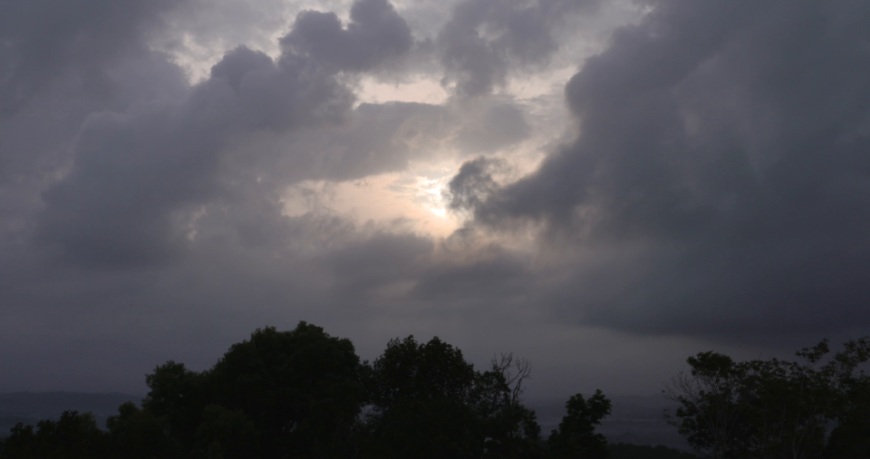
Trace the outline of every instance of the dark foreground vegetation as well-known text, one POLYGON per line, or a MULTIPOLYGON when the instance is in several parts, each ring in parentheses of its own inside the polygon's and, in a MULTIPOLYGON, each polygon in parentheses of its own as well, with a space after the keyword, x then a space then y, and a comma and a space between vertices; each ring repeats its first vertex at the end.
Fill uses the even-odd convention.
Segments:
MULTIPOLYGON (((321 328, 301 322, 293 331, 280 332, 271 327, 254 332, 250 339, 234 345, 211 369, 198 373, 170 360, 145 378, 150 391, 142 404, 124 403, 101 431, 91 413, 66 412, 57 420, 41 420, 35 427, 18 424, 0 445, 0 458, 143 458, 398 458, 494 458, 541 459, 596 458, 692 459, 692 455, 667 448, 619 444, 611 445, 594 430, 611 411, 611 402, 600 390, 589 396, 573 395, 566 403, 566 416, 544 442, 534 412, 522 405, 523 386, 531 372, 529 363, 508 353, 494 359, 487 371, 476 371, 458 349, 435 338, 424 344, 410 338, 390 340, 384 353, 372 363, 360 361, 350 341, 329 336, 321 328)), ((847 342, 845 350, 822 362, 828 351, 826 342, 797 354, 802 362, 766 361, 735 362, 721 354, 703 353, 689 359, 691 372, 677 376, 665 395, 681 403, 671 420, 700 453, 718 458, 870 458, 870 383, 859 367, 870 358, 870 344, 865 340, 847 342)))

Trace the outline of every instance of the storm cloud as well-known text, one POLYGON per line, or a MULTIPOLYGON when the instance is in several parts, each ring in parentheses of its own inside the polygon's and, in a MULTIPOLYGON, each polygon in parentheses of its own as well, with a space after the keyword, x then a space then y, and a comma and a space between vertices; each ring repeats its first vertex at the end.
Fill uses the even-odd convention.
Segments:
POLYGON ((554 29, 563 24, 567 15, 581 8, 595 8, 596 1, 574 0, 540 0, 532 2, 511 1, 505 2, 486 0, 469 0, 460 3, 454 7, 451 18, 439 33, 437 41, 445 74, 443 83, 452 87, 456 94, 463 97, 489 94, 497 86, 502 85, 511 67, 546 63, 550 56, 558 47, 553 35, 554 29))
POLYGON ((257 326, 291 327, 302 319, 352 339, 364 358, 375 358, 389 338, 414 334, 421 340, 435 334, 462 348, 472 361, 485 364, 494 352, 512 351, 534 360, 539 394, 614 387, 617 392, 652 392, 690 354, 711 348, 756 353, 869 330, 870 250, 865 235, 870 213, 870 5, 849 1, 691 2, 504 1, 398 2, 371 0, 256 4, 239 1, 127 2, 0 1, 0 367, 0 390, 143 390, 142 375, 169 358, 201 370, 257 326))
MULTIPOLYGON (((566 85, 566 100, 582 132, 576 141, 548 157, 535 173, 489 194, 475 208, 477 222, 495 230, 519 221, 542 222, 541 244, 568 244, 588 253, 576 267, 576 277, 556 297, 562 314, 581 322, 654 333, 769 333, 814 330, 836 331, 870 324, 864 303, 869 293, 866 280, 870 259, 863 228, 867 227, 870 181, 869 137, 870 93, 865 83, 870 76, 867 21, 870 8, 850 2, 741 4, 718 2, 708 4, 662 2, 642 23, 617 30, 607 51, 590 59, 566 85)), ((486 180, 485 170, 472 177, 456 176, 456 197, 469 194, 457 184, 486 180)))

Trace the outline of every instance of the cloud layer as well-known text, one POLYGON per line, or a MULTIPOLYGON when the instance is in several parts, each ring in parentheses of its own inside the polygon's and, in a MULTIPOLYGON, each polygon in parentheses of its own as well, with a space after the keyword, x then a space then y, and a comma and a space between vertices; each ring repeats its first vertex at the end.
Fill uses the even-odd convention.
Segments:
POLYGON ((655 333, 772 333, 802 330, 835 332, 845 327, 870 325, 863 303, 870 293, 864 279, 870 259, 862 228, 868 223, 868 130, 870 94, 864 82, 870 75, 866 6, 836 2, 821 4, 780 2, 753 6, 716 2, 710 5, 661 3, 641 24, 616 31, 609 49, 591 59, 566 85, 566 100, 582 131, 576 141, 547 158, 536 172, 493 193, 489 186, 469 191, 469 183, 487 183, 486 169, 466 178, 470 162, 454 180, 455 206, 468 205, 482 191, 487 196, 475 205, 476 221, 493 231, 521 222, 540 222, 545 226, 540 235, 542 244, 569 244, 584 252, 571 287, 561 294, 563 314, 588 323, 655 333))
POLYGON ((615 20, 611 4, 569 0, 507 1, 463 0, 449 6, 361 0, 348 4, 293 3, 296 18, 278 27, 277 12, 225 19, 254 7, 244 2, 87 1, 72 9, 62 1, 0 2, 0 341, 4 374, 14 375, 0 389, 142 390, 142 374, 168 358, 203 366, 259 325, 291 326, 303 319, 352 338, 366 358, 375 357, 389 337, 438 334, 484 363, 493 351, 514 351, 533 358, 543 391, 575 391, 580 384, 650 392, 685 356, 714 345, 741 352, 768 352, 828 336, 867 333, 870 317, 862 303, 869 297, 870 248, 863 233, 870 220, 870 6, 856 2, 644 2, 615 20), (444 103, 401 102, 363 103, 367 81, 416 91, 413 81, 447 89, 444 103), (588 41, 581 24, 611 30, 606 42, 588 41), (425 225, 437 218, 458 228, 443 238, 425 225), (583 47, 596 49, 591 58, 564 65, 583 47), (215 15, 223 17, 218 38, 205 27, 215 15))

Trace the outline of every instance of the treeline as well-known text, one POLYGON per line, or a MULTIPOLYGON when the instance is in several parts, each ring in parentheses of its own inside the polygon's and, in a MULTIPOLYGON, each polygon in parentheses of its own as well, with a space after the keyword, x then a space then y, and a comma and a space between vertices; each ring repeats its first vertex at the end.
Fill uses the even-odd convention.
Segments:
POLYGON ((92 415, 66 411, 58 421, 40 421, 36 427, 17 425, 2 445, 2 458, 143 458, 445 458, 604 458, 607 454, 606 439, 593 430, 610 411, 611 403, 600 391, 587 398, 577 394, 567 402, 568 413, 546 443, 540 440, 540 429, 533 411, 522 405, 520 396, 530 368, 527 362, 507 354, 494 361, 488 371, 476 371, 458 349, 436 338, 420 344, 413 337, 389 342, 383 354, 371 364, 360 361, 350 340, 328 336, 322 328, 302 322, 292 331, 280 332, 271 327, 253 332, 250 339, 234 345, 211 369, 201 372, 190 371, 181 363, 167 362, 145 377, 150 391, 140 406, 126 402, 107 423, 107 431, 100 431, 92 415))
MULTIPOLYGON (((689 459, 693 456, 665 448, 610 445, 595 429, 611 411, 611 402, 601 391, 569 398, 561 424, 544 441, 534 412, 523 405, 521 396, 531 368, 528 362, 508 354, 494 360, 486 371, 478 371, 465 360, 460 350, 436 338, 420 344, 412 337, 390 340, 383 354, 372 363, 359 360, 351 341, 329 336, 321 328, 301 322, 293 331, 280 332, 271 327, 253 332, 250 339, 234 345, 211 369, 198 373, 170 360, 145 377, 150 391, 140 406, 126 402, 107 422, 106 431, 99 429, 93 415, 67 411, 57 421, 45 420, 34 426, 17 425, 0 445, 0 458, 126 458, 313 458, 531 459, 606 458, 689 459)), ((811 459, 815 458, 870 458, 870 380, 859 368, 870 359, 870 341, 865 339, 847 342, 845 349, 826 360, 827 341, 798 353, 800 363, 775 360, 735 362, 725 355, 708 352, 689 358, 690 373, 679 374, 664 393, 681 404, 671 420, 699 453, 716 458, 811 459)))

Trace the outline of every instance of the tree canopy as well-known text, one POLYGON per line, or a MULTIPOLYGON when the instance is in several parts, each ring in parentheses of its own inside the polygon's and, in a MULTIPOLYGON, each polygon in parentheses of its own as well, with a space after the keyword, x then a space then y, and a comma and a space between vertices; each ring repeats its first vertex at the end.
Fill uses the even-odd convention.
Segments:
POLYGON ((870 380, 860 367, 870 359, 870 339, 849 340, 842 350, 827 358, 830 351, 827 340, 796 353, 797 361, 772 359, 736 362, 728 356, 710 351, 697 354, 687 360, 691 372, 677 375, 664 394, 681 404, 672 421, 696 450, 714 458, 741 458, 745 457, 795 459, 831 457, 870 457, 870 380))
MULTIPOLYGON (((331 336, 321 328, 301 321, 293 330, 281 331, 271 327, 255 330, 248 339, 234 345, 209 369, 196 372, 173 360, 158 366, 145 379, 150 391, 141 404, 123 403, 101 431, 91 413, 65 412, 57 419, 42 420, 34 426, 16 425, 0 444, 0 459, 155 459, 277 459, 281 458, 338 459, 605 459, 610 456, 687 457, 673 450, 610 445, 596 429, 611 412, 612 404, 600 389, 587 398, 578 393, 567 400, 563 419, 545 442, 534 411, 523 405, 523 392, 531 374, 531 363, 510 353, 494 357, 486 370, 476 370, 459 349, 437 338, 419 343, 413 336, 392 339, 373 364, 360 360, 350 340, 331 336)), ((688 370, 675 376, 664 392, 666 397, 680 404, 670 420, 699 454, 717 459, 870 459, 870 377, 863 372, 870 359, 870 337, 847 341, 842 349, 832 354, 827 340, 797 352, 795 361, 772 358, 741 361, 709 350, 687 358, 688 370)))
MULTIPOLYGON (((106 431, 99 430, 92 415, 67 412, 57 421, 41 421, 36 428, 19 424, 0 446, 0 458, 105 458, 110 459, 183 458, 206 459, 277 458, 430 458, 543 459, 550 454, 540 439, 540 429, 534 412, 522 405, 522 392, 532 369, 529 362, 504 353, 484 371, 477 371, 460 350, 436 337, 423 344, 411 337, 390 339, 382 355, 371 364, 360 361, 350 340, 330 336, 321 328, 301 321, 294 330, 258 329, 246 340, 233 345, 212 368, 199 372, 188 369, 183 363, 167 361, 145 377, 150 391, 140 406, 126 402, 107 422, 106 431)), ((607 413, 595 411, 608 402, 600 392, 588 401, 593 412, 574 410, 574 402, 569 402, 569 414, 560 429, 564 438, 589 436, 601 446, 607 443, 585 421, 596 423, 607 413)))

